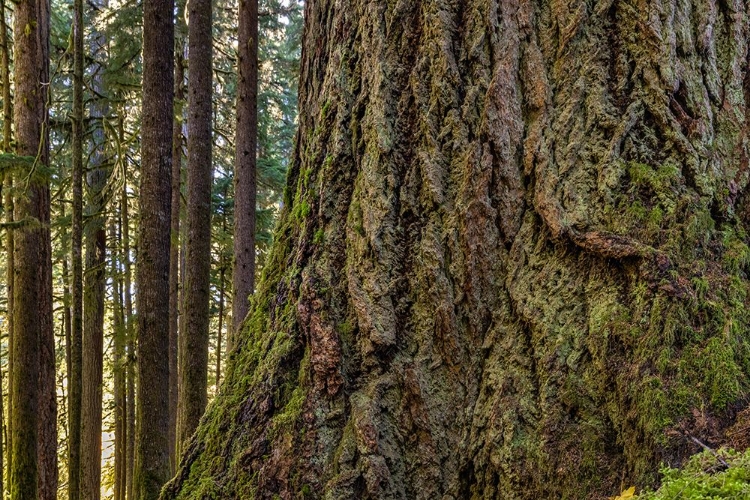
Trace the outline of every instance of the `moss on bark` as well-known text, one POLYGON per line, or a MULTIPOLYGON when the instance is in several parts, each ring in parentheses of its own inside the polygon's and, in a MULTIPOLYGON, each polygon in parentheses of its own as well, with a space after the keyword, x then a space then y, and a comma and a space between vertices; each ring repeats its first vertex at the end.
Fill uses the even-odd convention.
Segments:
POLYGON ((748 150, 746 105, 750 89, 747 67, 748 12, 741 2, 613 1, 501 2, 494 0, 335 3, 323 0, 308 2, 300 94, 301 124, 275 246, 219 396, 210 408, 163 498, 596 498, 617 493, 620 484, 656 485, 660 462, 676 466, 697 450, 686 434, 719 445, 747 400, 750 353, 746 335, 749 250, 744 224, 747 217, 748 150))

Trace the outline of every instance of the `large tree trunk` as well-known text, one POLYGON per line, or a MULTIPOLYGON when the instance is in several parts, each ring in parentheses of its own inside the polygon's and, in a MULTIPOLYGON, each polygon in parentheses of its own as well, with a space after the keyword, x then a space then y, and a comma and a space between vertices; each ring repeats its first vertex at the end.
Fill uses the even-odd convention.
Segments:
POLYGON ((321 497, 340 498, 598 498, 614 494, 622 484, 654 484, 660 462, 676 464, 696 450, 685 435, 719 446, 747 397, 750 366, 748 283, 750 252, 742 220, 750 215, 745 194, 748 180, 748 13, 742 1, 503 1, 493 0, 382 2, 308 1, 300 94, 300 129, 275 245, 219 394, 206 415, 165 498, 321 497))
POLYGON ((49 231, 46 225, 49 214, 49 183, 46 170, 46 146, 44 125, 46 113, 44 84, 47 80, 45 70, 47 11, 43 3, 36 0, 24 0, 15 5, 14 33, 15 63, 15 93, 17 101, 14 111, 17 154, 35 160, 22 162, 26 169, 19 172, 18 179, 27 183, 26 189, 19 191, 15 203, 15 220, 24 222, 15 233, 13 293, 14 363, 11 398, 13 409, 11 426, 12 434, 12 462, 10 468, 10 487, 12 500, 32 500, 38 498, 47 479, 47 463, 44 451, 47 411, 45 394, 46 370, 39 365, 47 359, 47 306, 51 306, 51 292, 47 298, 47 267, 49 258, 49 231))
POLYGON ((138 422, 133 492, 136 500, 151 500, 158 498, 160 490, 170 474, 169 445, 169 295, 172 141, 174 74, 172 70, 174 49, 173 0, 145 0, 144 6, 143 60, 142 159, 140 190, 140 218, 136 275, 138 336, 138 375, 137 418, 138 422))
POLYGON ((184 286, 185 329, 179 337, 179 367, 177 435, 177 456, 180 456, 205 410, 207 399, 207 376, 208 364, 211 221, 212 159, 212 18, 211 0, 191 0, 188 6, 189 12, 188 56, 189 66, 188 95, 188 143, 186 276, 184 286))

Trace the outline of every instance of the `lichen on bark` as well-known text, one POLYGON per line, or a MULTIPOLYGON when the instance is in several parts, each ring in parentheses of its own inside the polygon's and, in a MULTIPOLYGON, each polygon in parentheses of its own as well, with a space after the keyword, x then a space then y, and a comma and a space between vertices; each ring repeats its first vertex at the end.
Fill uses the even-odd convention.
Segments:
POLYGON ((677 466, 696 450, 686 434, 719 446, 747 401, 750 353, 746 335, 749 250, 746 231, 748 166, 748 11, 742 2, 671 0, 532 1, 458 0, 372 2, 307 2, 300 102, 300 127, 276 242, 220 394, 209 409, 163 498, 597 498, 617 493, 620 484, 656 485, 660 462, 677 466))

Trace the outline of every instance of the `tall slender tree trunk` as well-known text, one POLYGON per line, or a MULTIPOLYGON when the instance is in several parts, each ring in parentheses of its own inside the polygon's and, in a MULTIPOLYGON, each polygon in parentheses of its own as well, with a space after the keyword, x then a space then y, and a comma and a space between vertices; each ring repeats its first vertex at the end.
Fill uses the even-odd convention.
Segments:
MULTIPOLYGON (((2 389, 4 382, 4 372, 0 369, 0 426, 3 428, 0 428, 0 498, 5 499, 5 474, 4 470, 5 466, 4 461, 4 448, 6 444, 7 437, 5 433, 5 415, 4 404, 5 394, 2 389)), ((0 360, 2 360, 2 356, 0 356, 0 360)))
MULTIPOLYGON (((13 283, 15 271, 14 256, 14 233, 13 229, 8 229, 6 236, 7 269, 6 276, 6 286, 8 301, 7 312, 8 324, 8 346, 7 350, 8 356, 8 379, 7 420, 4 420, 6 440, 6 450, 5 448, 7 470, 10 471, 12 455, 11 439, 12 435, 12 412, 13 362, 14 326, 13 322, 14 310, 14 287, 13 283)), ((6 222, 10 228, 13 221, 13 172, 8 172, 5 176, 6 181, 4 207, 6 215, 6 222)), ((9 483, 9 473, 6 477, 6 490, 9 483)))
MULTIPOLYGON (((14 308, 13 295, 14 255, 14 241, 13 230, 9 228, 6 232, 6 280, 8 349, 8 371, 7 426, 4 414, 1 421, 6 438, 5 449, 0 452, 9 458, 5 461, 9 471, 10 467, 11 448, 9 439, 11 434, 10 430, 12 406, 11 398, 12 376, 13 312, 14 308)), ((11 153, 12 124, 13 116, 10 83, 10 53, 5 0, 0 0, 0 58, 2 82, 3 108, 3 152, 11 153)), ((6 218, 6 222, 10 228, 13 222, 13 193, 14 179, 13 172, 7 172, 4 177, 5 196, 3 201, 6 218)), ((4 499, 7 486, 7 476, 0 484, 0 492, 4 499)))
MULTIPOLYGON (((7 438, 5 432, 5 424, 4 426, 5 419, 4 402, 5 394, 2 389, 4 382, 4 372, 0 369, 0 424, 3 428, 0 428, 0 498, 5 499, 5 479, 4 470, 5 466, 4 461, 4 449, 7 438)), ((0 361, 2 358, 0 355, 0 361)))
MULTIPOLYGON (((70 268, 68 260, 69 254, 61 257, 62 265, 62 278, 64 293, 62 318, 65 347, 65 356, 66 376, 67 380, 65 382, 60 381, 61 386, 64 383, 65 390, 62 394, 63 398, 60 403, 64 405, 65 414, 63 421, 69 426, 65 429, 65 435, 66 455, 69 460, 71 443, 70 435, 69 380, 72 364, 72 316, 71 312, 72 306, 70 268)), ((60 216, 64 220, 66 216, 66 204, 67 200, 60 200, 60 216)), ((66 462, 67 476, 65 482, 69 487, 70 481, 70 463, 66 462)), ((63 234, 62 241, 67 242, 69 238, 68 232, 64 230, 63 234)))
POLYGON ((169 295, 171 192, 171 181, 174 73, 171 69, 174 63, 174 47, 173 0, 145 0, 144 7, 143 60, 142 155, 139 238, 136 282, 137 286, 138 336, 138 422, 134 490, 134 498, 138 500, 151 500, 157 498, 170 473, 169 452, 169 295))
POLYGON ((13 109, 10 85, 11 78, 10 69, 10 40, 8 36, 8 27, 6 21, 6 4, 5 0, 0 0, 0 32, 0 64, 2 64, 3 108, 3 150, 10 153, 12 134, 13 109))
POLYGON ((105 275, 106 236, 103 217, 98 213, 102 210, 101 190, 104 185, 102 181, 97 179, 94 186, 89 186, 94 196, 89 205, 89 219, 85 227, 86 263, 84 297, 83 361, 82 368, 83 381, 82 388, 81 434, 81 498, 94 500, 100 498, 101 486, 101 449, 103 370, 103 342, 105 275))
MULTIPOLYGON (((57 450, 58 446, 57 425, 56 351, 54 330, 52 276, 52 255, 50 222, 51 218, 51 196, 48 178, 42 187, 40 212, 42 225, 42 242, 41 265, 39 269, 41 290, 36 312, 40 319, 39 355, 40 359, 39 384, 40 395, 39 404, 39 441, 38 445, 39 467, 38 493, 40 498, 56 498, 58 485, 58 469, 57 450)), ((49 166, 49 123, 47 107, 49 100, 49 47, 50 25, 50 0, 37 0, 39 53, 38 68, 42 106, 36 111, 41 126, 40 145, 38 156, 41 165, 49 166)))
POLYGON ((45 270, 41 269, 47 265, 48 233, 43 226, 48 216, 48 180, 39 164, 46 159, 44 135, 45 93, 41 85, 45 82, 42 59, 46 53, 42 45, 46 43, 46 12, 36 0, 23 0, 15 5, 14 43, 15 53, 15 88, 18 105, 14 109, 17 155, 35 158, 33 165, 27 165, 27 184, 19 193, 15 201, 16 220, 26 221, 24 227, 16 231, 14 254, 14 367, 11 398, 13 403, 12 433, 11 499, 16 500, 32 500, 38 498, 38 480, 47 477, 39 472, 40 428, 44 410, 40 384, 41 377, 40 360, 44 358, 45 323, 46 307, 51 298, 44 297, 46 290, 45 270))
MULTIPOLYGON (((91 88, 96 98, 91 101, 90 114, 94 127, 91 135, 92 149, 90 156, 90 167, 87 177, 88 192, 87 209, 87 221, 84 227, 85 244, 84 307, 83 342, 81 436, 81 457, 87 457, 81 460, 81 495, 84 499, 99 500, 101 493, 101 462, 104 332, 106 268, 106 222, 103 212, 105 208, 104 190, 108 176, 108 170, 104 166, 106 159, 106 138, 103 121, 108 109, 108 104, 101 96, 105 95, 102 79, 102 60, 106 59, 105 42, 101 34, 95 31, 91 44, 92 66, 91 88)), ((91 3, 99 10, 105 6, 105 2, 97 1, 91 3)))
POLYGON ((69 500, 80 500, 81 454, 82 368, 83 350, 83 198, 83 145, 84 127, 83 82, 84 51, 83 38, 83 0, 74 0, 73 43, 74 59, 73 82, 72 149, 72 169, 71 174, 72 198, 71 261, 72 280, 71 295, 72 299, 71 316, 71 368, 68 374, 69 411, 68 496, 69 500))
POLYGON ((217 393, 219 388, 221 376, 222 354, 222 347, 225 307, 225 278, 226 270, 224 261, 221 258, 220 263, 219 303, 218 316, 217 343, 216 350, 216 387, 217 393))
MULTIPOLYGON (((216 391, 218 392, 220 386, 222 363, 224 352, 224 343, 229 344, 227 340, 229 335, 224 336, 224 329, 227 325, 230 332, 233 326, 225 321, 226 311, 226 277, 228 266, 224 252, 222 250, 219 257, 220 275, 219 304, 219 311, 217 341, 216 354, 217 358, 216 363, 216 391)), ((222 232, 225 234, 227 230, 227 212, 226 207, 222 207, 222 232)), ((228 187, 225 187, 223 194, 223 202, 228 203, 228 187)))
POLYGON ((209 326, 211 215, 212 158, 212 0, 192 0, 189 4, 189 51, 188 56, 190 72, 188 84, 188 124, 187 231, 185 297, 186 330, 180 335, 178 401, 178 456, 192 435, 205 409, 207 401, 207 385, 209 326))
MULTIPOLYGON (((0 368, 0 499, 5 499, 5 491, 4 454, 7 438, 5 434, 5 413, 4 404, 5 394, 3 389, 4 381, 4 371, 0 368)), ((0 353, 0 365, 2 362, 2 356, 0 353)), ((5 319, 7 320, 7 314, 5 319)))
MULTIPOLYGON (((181 287, 179 287, 178 308, 179 306, 178 317, 178 330, 183 333, 186 329, 186 321, 185 300, 186 264, 186 255, 187 237, 186 224, 182 224, 181 228, 179 256, 180 261, 179 270, 181 287)), ((179 364, 179 352, 178 354, 178 366, 179 364)), ((178 367, 178 379, 179 377, 179 365, 178 367)))
MULTIPOLYGON (((136 401, 135 397, 136 377, 136 361, 135 357, 136 345, 136 331, 133 326, 132 285, 130 258, 131 258, 128 202, 127 191, 127 182, 123 187, 121 199, 122 242, 124 280, 125 323, 127 344, 126 376, 127 380, 127 395, 126 432, 127 436, 126 447, 126 492, 128 500, 133 499, 133 479, 135 455, 136 417, 136 401)), ((121 141, 122 140, 123 130, 121 121, 120 126, 121 141)))
POLYGON ((249 305, 248 300, 254 289, 255 273, 256 179, 258 67, 258 0, 239 0, 237 110, 236 153, 234 179, 235 187, 234 267, 233 273, 232 308, 233 326, 229 341, 231 345, 248 312, 249 305))
POLYGON ((184 80, 184 41, 180 27, 184 24, 181 20, 184 16, 184 2, 177 2, 175 69, 175 115, 176 119, 173 127, 172 146, 172 185, 170 265, 170 301, 169 305, 170 323, 170 351, 169 355, 170 367, 170 386, 169 393, 170 413, 169 436, 171 469, 173 474, 177 466, 176 442, 178 395, 178 346, 180 285, 179 270, 181 194, 183 144, 182 128, 183 124, 184 80))
MULTIPOLYGON (((69 263, 70 253, 65 253, 59 259, 61 270, 61 276, 63 295, 62 305, 60 312, 60 332, 63 338, 65 353, 64 359, 65 367, 65 378, 56 377, 58 395, 60 406, 58 414, 58 419, 68 425, 69 421, 67 379, 71 369, 71 335, 72 331, 70 269, 69 263)), ((67 207, 68 200, 59 195, 58 200, 58 212, 60 219, 65 220, 68 214, 67 207)), ((70 444, 69 427, 63 427, 63 434, 58 441, 65 444, 65 455, 68 457, 70 444)), ((70 236, 66 227, 60 228, 59 240, 64 249, 70 240, 70 236)), ((67 486, 70 472, 66 470, 66 476, 63 481, 67 486)), ((66 171, 61 171, 61 177, 65 177, 66 171)))
POLYGON ((113 360, 115 419, 114 482, 114 500, 124 500, 126 488, 125 473, 125 451, 127 439, 126 432, 126 412, 127 406, 125 380, 125 336, 122 275, 119 259, 120 241, 116 222, 113 218, 110 222, 111 262, 111 268, 113 300, 112 317, 114 327, 113 332, 113 360))

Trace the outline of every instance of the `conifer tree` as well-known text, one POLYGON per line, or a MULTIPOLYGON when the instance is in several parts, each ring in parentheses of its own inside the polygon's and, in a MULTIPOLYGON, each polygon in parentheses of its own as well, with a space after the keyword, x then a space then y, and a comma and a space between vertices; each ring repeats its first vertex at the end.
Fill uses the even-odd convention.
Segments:
POLYGON ((254 289, 255 277, 255 246, 257 187, 258 83, 258 0, 239 0, 238 41, 238 61, 236 147, 235 169, 234 174, 235 208, 234 246, 232 333, 229 339, 233 339, 248 311, 248 300, 254 289))
POLYGON ((137 420, 142 424, 137 426, 136 450, 133 493, 136 500, 152 500, 158 498, 160 490, 170 475, 169 447, 169 279, 173 105, 174 80, 173 65, 174 43, 173 0, 145 0, 143 14, 143 90, 141 144, 142 163, 139 196, 139 242, 136 274, 138 323, 138 353, 137 420))

